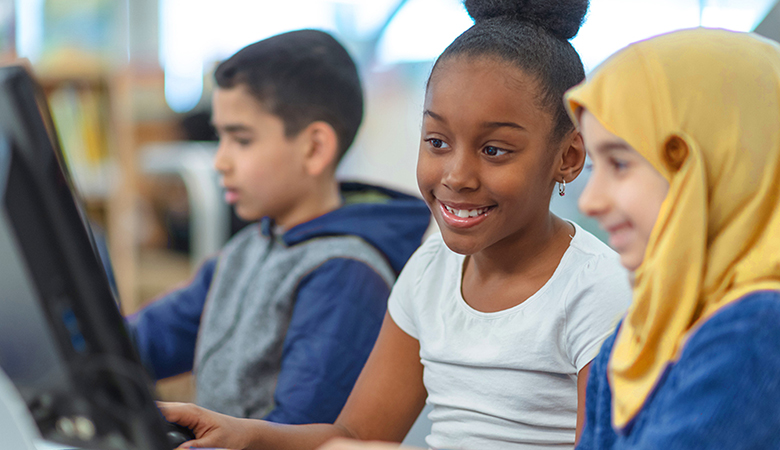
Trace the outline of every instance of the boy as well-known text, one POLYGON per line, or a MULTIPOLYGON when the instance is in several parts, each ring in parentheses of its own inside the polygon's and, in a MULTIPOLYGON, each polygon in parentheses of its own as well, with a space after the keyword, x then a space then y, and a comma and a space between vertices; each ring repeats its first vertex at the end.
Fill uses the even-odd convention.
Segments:
POLYGON ((382 188, 354 183, 339 184, 335 177, 337 163, 352 143, 363 115, 362 93, 357 69, 345 49, 333 37, 320 31, 302 30, 276 36, 245 47, 217 67, 212 119, 221 141, 213 164, 221 175, 226 197, 242 219, 261 221, 242 230, 228 242, 217 258, 204 264, 189 285, 151 304, 128 320, 141 357, 158 379, 193 370, 196 378, 196 403, 232 416, 260 418, 282 423, 333 422, 340 411, 372 347, 385 314, 387 297, 395 277, 420 243, 429 222, 429 212, 422 200, 382 188))

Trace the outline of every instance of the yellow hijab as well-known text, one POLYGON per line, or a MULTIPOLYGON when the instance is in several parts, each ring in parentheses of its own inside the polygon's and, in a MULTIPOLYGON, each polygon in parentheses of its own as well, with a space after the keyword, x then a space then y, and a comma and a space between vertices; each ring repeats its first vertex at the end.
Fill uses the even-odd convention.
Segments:
POLYGON ((715 312, 751 292, 768 289, 780 291, 780 45, 754 35, 702 28, 669 33, 628 47, 604 62, 587 81, 567 92, 566 104, 575 121, 579 106, 588 110, 611 132, 628 142, 668 180, 670 187, 650 237, 642 264, 635 273, 634 299, 616 339, 607 370, 613 397, 612 408, 613 426, 623 429, 639 412, 667 366, 678 358, 688 337, 715 312))

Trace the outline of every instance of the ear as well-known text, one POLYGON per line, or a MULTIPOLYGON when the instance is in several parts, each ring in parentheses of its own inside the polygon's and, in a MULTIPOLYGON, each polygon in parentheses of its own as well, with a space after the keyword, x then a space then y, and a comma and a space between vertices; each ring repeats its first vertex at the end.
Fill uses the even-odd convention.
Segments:
POLYGON ((338 148, 338 137, 335 131, 331 125, 323 121, 317 121, 308 125, 304 132, 307 137, 307 148, 304 157, 304 167, 307 174, 313 176, 318 176, 329 170, 335 170, 335 162, 337 158, 338 148))
POLYGON ((577 130, 573 130, 567 137, 563 139, 563 147, 559 153, 558 162, 558 166, 555 175, 557 181, 565 180, 567 183, 576 179, 583 169, 586 157, 586 152, 582 136, 577 130))

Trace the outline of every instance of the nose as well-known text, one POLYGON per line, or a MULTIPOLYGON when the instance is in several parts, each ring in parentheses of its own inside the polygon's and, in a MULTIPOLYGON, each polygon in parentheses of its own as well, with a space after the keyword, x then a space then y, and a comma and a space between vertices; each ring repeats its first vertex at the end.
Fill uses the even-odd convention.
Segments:
POLYGON ((460 192, 466 190, 476 190, 480 185, 478 173, 478 167, 479 163, 478 158, 472 158, 469 152, 457 149, 450 154, 449 160, 445 166, 442 176, 442 183, 450 189, 456 192, 460 192))
POLYGON ((594 170, 591 175, 585 187, 578 200, 578 206, 580 210, 584 215, 597 218, 607 212, 610 204, 608 187, 603 177, 599 174, 598 170, 594 170))
POLYGON ((230 165, 230 160, 228 156, 228 151, 227 146, 221 138, 218 147, 213 159, 213 166, 219 173, 223 174, 229 171, 230 165))

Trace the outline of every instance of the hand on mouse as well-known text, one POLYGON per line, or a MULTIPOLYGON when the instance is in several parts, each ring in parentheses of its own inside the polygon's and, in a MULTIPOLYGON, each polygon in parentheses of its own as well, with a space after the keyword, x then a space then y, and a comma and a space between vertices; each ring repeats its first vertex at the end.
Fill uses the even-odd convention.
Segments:
POLYGON ((222 448, 243 449, 248 447, 250 435, 246 425, 247 419, 240 419, 211 411, 195 405, 186 403, 158 402, 157 404, 162 414, 168 421, 176 423, 190 429, 195 435, 195 439, 185 442, 186 448, 194 447, 201 448, 222 448))

